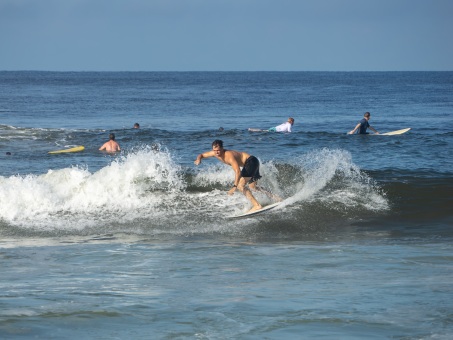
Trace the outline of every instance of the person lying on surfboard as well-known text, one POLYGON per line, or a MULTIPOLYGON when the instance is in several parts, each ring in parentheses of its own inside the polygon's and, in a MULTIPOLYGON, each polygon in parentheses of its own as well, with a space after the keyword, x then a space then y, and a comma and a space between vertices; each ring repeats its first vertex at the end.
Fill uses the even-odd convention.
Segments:
POLYGON ((291 133, 292 126, 294 123, 294 118, 290 117, 287 122, 281 124, 275 127, 268 129, 269 132, 287 132, 291 133))
POLYGON ((227 192, 231 196, 237 189, 242 192, 247 199, 251 202, 253 206, 249 212, 261 209, 262 205, 257 201, 251 192, 251 190, 256 191, 261 191, 270 195, 275 199, 276 196, 269 193, 262 189, 257 187, 257 180, 262 177, 259 172, 259 168, 260 164, 258 159, 254 156, 247 154, 249 153, 232 150, 225 150, 223 147, 223 140, 215 140, 212 144, 212 150, 199 154, 194 162, 195 165, 199 165, 203 158, 215 157, 220 161, 232 167, 235 173, 235 178, 233 187, 227 192))
POLYGON ((249 128, 248 131, 255 132, 286 132, 291 133, 292 131, 292 127, 294 123, 294 118, 290 117, 287 122, 286 122, 274 127, 272 127, 266 130, 267 129, 261 129, 249 128))
POLYGON ((116 152, 121 150, 119 145, 115 140, 115 135, 114 133, 110 133, 109 136, 109 141, 103 144, 104 145, 99 148, 100 151, 105 150, 108 152, 116 152))
POLYGON ((364 114, 364 118, 361 120, 360 121, 353 130, 352 130, 347 134, 354 134, 358 129, 358 133, 361 134, 367 134, 367 128, 369 128, 375 132, 377 134, 379 134, 379 132, 372 127, 369 123, 369 120, 371 116, 369 112, 367 112, 364 114))

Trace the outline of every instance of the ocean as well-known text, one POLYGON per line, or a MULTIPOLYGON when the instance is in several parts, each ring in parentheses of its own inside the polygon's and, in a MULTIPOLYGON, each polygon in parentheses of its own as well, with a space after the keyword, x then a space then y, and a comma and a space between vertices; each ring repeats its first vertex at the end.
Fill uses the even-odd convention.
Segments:
MULTIPOLYGON (((453 331, 453 72, 0 72, 0 339, 139 339, 452 339, 453 331), (234 171, 214 158, 204 159, 198 167, 193 164, 198 154, 209 150, 214 139, 223 139, 225 148, 247 152, 260 159, 261 187, 285 199, 277 208, 246 219, 229 219, 252 208, 242 193, 226 194, 233 184, 234 171), (371 114, 370 125, 381 133, 406 128, 411 131, 397 136, 347 135, 368 110, 371 114), (248 128, 267 129, 285 122, 290 116, 295 119, 292 133, 248 132, 248 128), (112 155, 98 150, 113 132, 122 150, 112 155), (82 153, 51 154, 47 152, 83 145, 82 153), (131 128, 138 121, 140 129, 131 128)), ((255 197, 264 205, 274 202, 259 192, 255 197)))

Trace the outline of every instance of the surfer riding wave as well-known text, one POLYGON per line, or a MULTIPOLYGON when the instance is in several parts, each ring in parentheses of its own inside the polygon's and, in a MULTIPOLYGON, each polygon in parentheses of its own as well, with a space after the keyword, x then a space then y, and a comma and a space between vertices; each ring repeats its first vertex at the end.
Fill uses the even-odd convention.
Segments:
POLYGON ((275 200, 281 201, 281 198, 268 192, 257 186, 257 182, 261 177, 259 170, 259 161, 256 157, 244 152, 223 149, 223 140, 215 140, 212 144, 212 150, 199 154, 194 162, 195 165, 199 165, 203 158, 215 157, 220 161, 232 167, 235 173, 235 178, 233 187, 227 192, 231 196, 237 189, 243 193, 253 206, 250 210, 250 212, 262 209, 262 205, 256 200, 251 191, 260 191, 264 193, 275 200))

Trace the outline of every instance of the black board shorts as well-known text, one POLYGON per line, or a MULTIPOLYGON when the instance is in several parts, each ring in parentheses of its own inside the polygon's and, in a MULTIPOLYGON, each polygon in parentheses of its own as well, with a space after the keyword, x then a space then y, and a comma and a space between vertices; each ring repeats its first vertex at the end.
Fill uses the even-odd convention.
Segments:
POLYGON ((247 177, 251 177, 250 181, 247 183, 252 183, 256 181, 262 177, 259 172, 259 160, 254 156, 250 156, 246 161, 241 171, 241 176, 247 178, 247 177))

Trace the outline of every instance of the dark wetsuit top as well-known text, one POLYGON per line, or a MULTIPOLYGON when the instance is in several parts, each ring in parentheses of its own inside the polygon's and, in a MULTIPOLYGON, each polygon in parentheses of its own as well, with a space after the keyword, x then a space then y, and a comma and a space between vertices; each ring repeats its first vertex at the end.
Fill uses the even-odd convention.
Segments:
POLYGON ((367 134, 367 129, 370 125, 368 121, 364 118, 360 121, 361 126, 360 124, 360 127, 358 133, 361 134, 367 134))
POLYGON ((255 182, 256 181, 262 177, 259 172, 259 160, 254 156, 250 156, 246 161, 241 171, 241 176, 244 177, 251 177, 251 179, 249 183, 255 182))

